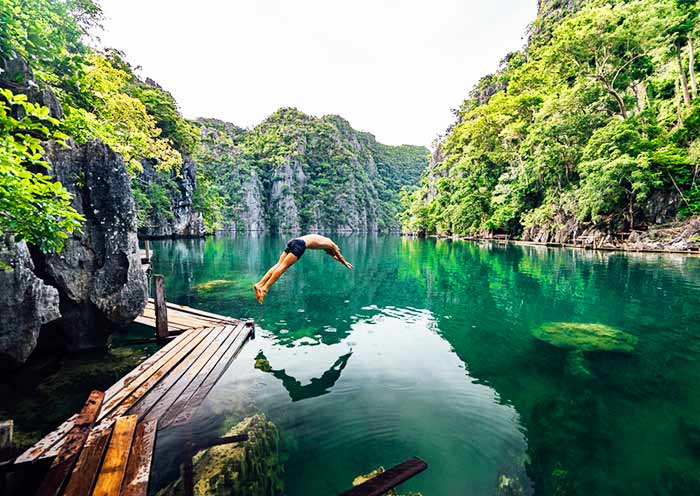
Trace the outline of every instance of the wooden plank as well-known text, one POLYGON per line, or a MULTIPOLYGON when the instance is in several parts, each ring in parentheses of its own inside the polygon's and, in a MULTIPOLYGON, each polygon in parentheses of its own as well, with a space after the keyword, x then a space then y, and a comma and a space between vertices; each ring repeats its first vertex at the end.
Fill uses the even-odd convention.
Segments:
POLYGON ((137 416, 124 416, 117 419, 114 426, 114 430, 100 471, 93 492, 93 496, 118 496, 120 492, 132 444, 137 421, 137 416))
MULTIPOLYGON (((142 382, 138 387, 123 398, 118 402, 114 404, 114 408, 105 414, 113 418, 126 414, 130 408, 140 400, 144 396, 160 381, 184 359, 191 353, 192 349, 199 346, 204 339, 209 337, 211 329, 207 329, 195 334, 193 339, 189 341, 187 346, 181 349, 166 362, 155 371, 148 370, 151 372, 146 380, 142 382)), ((99 417, 103 418, 102 413, 99 417)), ((115 402, 117 398, 115 395, 115 402)))
POLYGON ((222 348, 230 346, 240 329, 233 326, 224 326, 221 332, 211 344, 192 364, 182 375, 175 385, 165 394, 151 410, 145 418, 148 419, 159 419, 167 412, 169 413, 175 411, 175 403, 180 399, 184 392, 191 389, 196 390, 206 377, 217 361, 216 356, 223 354, 222 348))
POLYGON ((53 461, 36 494, 38 496, 55 496, 59 494, 72 471, 75 464, 102 405, 104 397, 104 393, 100 391, 92 391, 75 422, 73 427, 69 432, 57 456, 53 461))
POLYGON ((75 413, 55 430, 48 434, 38 442, 27 450, 15 460, 15 464, 28 463, 45 457, 45 453, 53 447, 57 442, 61 441, 68 432, 73 428, 75 419, 79 416, 75 413))
POLYGON ((385 494, 389 491, 427 468, 427 464, 422 459, 415 457, 409 459, 364 482, 341 494, 340 496, 380 496, 385 494))
MULTIPOLYGON (((197 345, 207 335, 202 333, 189 333, 183 335, 175 340, 176 346, 172 347, 167 354, 162 355, 155 363, 151 364, 143 370, 141 374, 131 375, 125 380, 119 381, 124 385, 113 394, 105 403, 102 411, 98 419, 101 419, 108 415, 123 401, 148 382, 156 374, 161 377, 181 360, 191 348, 197 345)), ((135 371, 142 369, 142 363, 135 371)))
MULTIPOLYGON (((208 317, 217 320, 237 322, 239 320, 228 316, 225 316, 190 307, 176 304, 172 303, 168 303, 168 307, 171 309, 178 310, 183 312, 205 317, 208 317)), ((154 303, 153 299, 149 297, 149 303, 154 303)))
POLYGON ((166 303, 165 290, 164 276, 159 274, 153 274, 155 297, 156 325, 156 335, 160 338, 165 338, 168 334, 168 315, 166 303))
POLYGON ((64 496, 84 496, 91 493, 95 482, 110 438, 113 430, 113 423, 107 429, 93 429, 90 434, 80 455, 64 492, 64 496))
POLYGON ((196 410, 206 397, 225 371, 230 363, 238 354, 253 331, 252 327, 244 326, 234 342, 226 351, 201 385, 188 401, 184 409, 171 424, 172 426, 182 425, 190 421, 196 410))
POLYGON ((178 398, 169 410, 160 418, 159 425, 163 428, 168 427, 184 409, 191 398, 199 389, 211 371, 221 359, 228 349, 232 346, 236 339, 243 330, 243 325, 239 323, 228 335, 225 342, 219 348, 216 353, 205 365, 178 398))
POLYGON ((134 437, 133 448, 127 466, 121 492, 121 496, 147 496, 148 486, 154 451, 157 429, 157 420, 151 420, 138 423, 134 437))
POLYGON ((215 344, 219 335, 223 333, 224 327, 213 328, 204 340, 183 360, 174 367, 169 374, 151 388, 144 396, 141 401, 138 402, 127 412, 132 415, 138 415, 140 419, 144 418, 155 405, 163 400, 166 396, 174 402, 177 397, 173 398, 167 395, 171 388, 176 384, 192 365, 200 356, 209 352, 211 347, 215 344))

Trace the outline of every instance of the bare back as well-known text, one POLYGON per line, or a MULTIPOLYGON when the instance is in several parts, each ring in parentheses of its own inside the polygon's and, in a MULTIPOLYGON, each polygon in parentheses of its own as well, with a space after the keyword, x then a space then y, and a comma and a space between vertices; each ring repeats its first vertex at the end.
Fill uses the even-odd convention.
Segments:
POLYGON ((300 237, 305 243, 307 249, 328 250, 332 250, 337 249, 337 245, 329 238, 316 234, 308 234, 300 237))

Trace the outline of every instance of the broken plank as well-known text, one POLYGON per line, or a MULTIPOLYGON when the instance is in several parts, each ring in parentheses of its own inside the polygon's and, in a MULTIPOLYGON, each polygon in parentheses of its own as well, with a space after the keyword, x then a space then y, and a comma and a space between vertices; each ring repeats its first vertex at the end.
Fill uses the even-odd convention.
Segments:
POLYGON ((114 430, 92 494, 95 496, 117 496, 119 495, 132 444, 137 421, 137 416, 124 416, 117 419, 114 426, 114 430))
POLYGON ((199 372, 195 378, 187 387, 168 411, 160 418, 159 425, 163 428, 167 428, 184 409, 190 399, 199 389, 206 378, 211 371, 234 342, 240 333, 243 332, 243 325, 241 324, 234 327, 216 353, 199 372))
POLYGON ((252 328, 248 326, 244 326, 243 330, 238 334, 234 342, 226 351, 212 370, 199 388, 192 396, 183 410, 170 425, 182 425, 189 422, 194 413, 226 370, 231 361, 236 357, 252 332, 252 328))
POLYGON ((15 464, 25 463, 34 461, 40 458, 45 458, 44 454, 58 442, 62 440, 67 433, 73 428, 75 419, 79 416, 75 414, 61 424, 57 429, 48 434, 33 446, 26 451, 16 459, 15 464))
POLYGON ((148 485, 149 481, 157 430, 157 420, 151 420, 138 423, 136 430, 131 454, 129 458, 121 491, 121 496, 147 496, 148 485))
POLYGON ((90 494, 94 485, 100 467, 113 429, 113 424, 110 424, 108 428, 98 429, 93 429, 90 434, 80 455, 64 492, 64 496, 84 496, 90 494))
POLYGON ((158 419, 164 414, 173 410, 174 404, 181 396, 185 390, 188 390, 193 383, 198 386, 204 379, 213 366, 207 368, 208 364, 219 354, 219 350, 227 344, 232 342, 229 338, 233 335, 237 334, 238 329, 233 326, 224 326, 221 332, 206 350, 200 355, 182 375, 177 382, 157 403, 151 410, 145 418, 148 419, 158 419), (202 381, 197 381, 201 374, 202 381))
POLYGON ((427 468, 427 464, 421 458, 413 457, 387 470, 341 494, 340 496, 380 496, 385 494, 389 491, 427 468))
MULTIPOLYGON (((204 340, 183 360, 174 367, 169 374, 151 388, 149 390, 138 403, 136 403, 127 413, 138 415, 140 419, 145 417, 156 404, 162 401, 168 395, 169 391, 182 377, 197 359, 203 354, 207 354, 216 342, 219 335, 223 333, 225 327, 218 327, 212 329, 204 340)), ((169 397, 174 402, 176 398, 169 397)))
POLYGON ((101 391, 92 391, 78 416, 75 420, 73 428, 68 432, 66 439, 52 463, 37 492, 36 496, 55 496, 59 494, 73 469, 75 464, 103 403, 104 395, 101 391))

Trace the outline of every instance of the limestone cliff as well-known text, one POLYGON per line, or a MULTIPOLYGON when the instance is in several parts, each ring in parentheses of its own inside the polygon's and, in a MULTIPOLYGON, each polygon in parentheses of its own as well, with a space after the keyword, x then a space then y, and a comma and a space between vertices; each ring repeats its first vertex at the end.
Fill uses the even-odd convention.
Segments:
POLYGON ((399 188, 417 183, 421 171, 427 163, 428 151, 425 147, 407 146, 388 146, 377 142, 373 135, 353 129, 347 121, 339 116, 313 117, 293 109, 280 109, 252 130, 245 130, 224 122, 211 119, 200 119, 202 146, 195 158, 201 174, 209 179, 223 194, 225 206, 223 224, 226 229, 245 231, 271 230, 276 232, 321 231, 369 232, 396 230, 399 188))

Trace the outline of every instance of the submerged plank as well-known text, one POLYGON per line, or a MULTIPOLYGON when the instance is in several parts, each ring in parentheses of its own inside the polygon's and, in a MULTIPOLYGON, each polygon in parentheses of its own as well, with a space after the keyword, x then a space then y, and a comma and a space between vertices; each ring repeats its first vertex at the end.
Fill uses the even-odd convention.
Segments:
POLYGON ((217 355, 219 351, 227 342, 230 343, 228 338, 237 333, 235 326, 224 326, 219 334, 213 342, 193 361, 191 365, 182 375, 177 382, 153 407, 146 417, 146 419, 160 419, 163 414, 174 410, 174 405, 181 396, 185 390, 189 389, 193 382, 197 384, 201 383, 214 365, 212 364, 210 368, 207 367, 217 355), (197 381, 201 374, 202 380, 197 381))
POLYGON ((114 426, 114 430, 92 494, 95 496, 117 496, 119 495, 127 464, 132 444, 137 421, 137 416, 124 416, 117 419, 114 426))
POLYGON ((152 386, 139 402, 134 404, 128 413, 134 415, 144 418, 157 403, 163 401, 169 391, 180 379, 198 358, 201 354, 206 354, 209 349, 216 341, 218 337, 223 331, 224 327, 217 327, 210 330, 205 339, 171 370, 170 373, 157 383, 152 386))
POLYGON ((78 416, 75 420, 73 428, 68 432, 66 439, 50 467, 37 492, 37 496, 55 496, 60 493, 74 467, 85 442, 102 406, 104 395, 101 391, 92 391, 78 416))
POLYGON ((93 429, 90 434, 80 455, 64 492, 64 496, 84 496, 90 494, 94 485, 100 467, 113 429, 113 423, 108 428, 99 430, 93 429))
POLYGON ((121 491, 121 496, 146 496, 147 494, 156 436, 157 430, 157 420, 151 420, 138 423, 135 434, 131 454, 129 458, 121 491))
POLYGON ((253 332, 254 328, 251 326, 244 326, 240 333, 237 335, 235 340, 222 356, 210 372, 205 380, 195 393, 191 396, 183 410, 170 425, 182 425, 190 421, 196 410, 203 401, 226 370, 231 361, 236 357, 249 337, 253 332))
POLYGON ((385 494, 389 491, 427 468, 427 464, 418 457, 413 457, 389 469, 341 494, 340 496, 380 496, 385 494))
POLYGON ((216 352, 199 371, 197 375, 180 395, 177 400, 160 419, 159 424, 162 428, 168 427, 185 408, 188 402, 192 397, 200 388, 211 371, 221 359, 221 358, 232 345, 243 330, 243 324, 239 324, 232 329, 226 337, 226 341, 222 344, 216 352))

